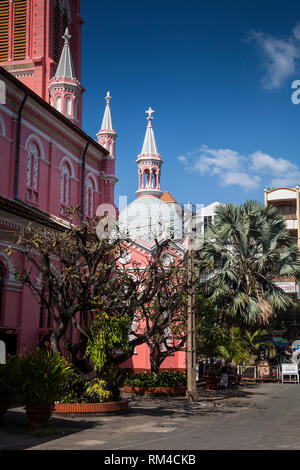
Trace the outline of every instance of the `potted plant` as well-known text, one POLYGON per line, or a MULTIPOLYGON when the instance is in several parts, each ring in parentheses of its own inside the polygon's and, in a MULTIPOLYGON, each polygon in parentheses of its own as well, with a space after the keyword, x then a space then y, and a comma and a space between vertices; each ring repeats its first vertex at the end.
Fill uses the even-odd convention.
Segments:
POLYGON ((5 364, 0 364, 0 418, 2 418, 9 406, 11 399, 14 394, 16 390, 16 385, 15 374, 18 357, 16 356, 10 356, 5 364))
POLYGON ((52 413, 56 401, 60 399, 64 391, 66 383, 74 373, 73 367, 58 353, 54 353, 50 350, 37 348, 35 351, 20 358, 18 370, 18 385, 22 401, 25 406, 26 412, 29 422, 29 426, 33 428, 38 428, 46 425, 52 413))

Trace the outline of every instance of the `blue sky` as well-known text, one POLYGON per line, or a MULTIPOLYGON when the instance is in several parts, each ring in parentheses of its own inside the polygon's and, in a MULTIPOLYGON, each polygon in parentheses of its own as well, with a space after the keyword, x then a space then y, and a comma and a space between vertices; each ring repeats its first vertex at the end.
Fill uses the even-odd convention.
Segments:
POLYGON ((161 186, 182 203, 209 204, 215 201, 241 203, 248 199, 263 200, 264 188, 268 186, 296 186, 300 181, 300 105, 292 103, 292 83, 300 78, 300 5, 294 0, 242 0, 172 1, 166 0, 97 2, 86 0, 81 5, 81 14, 85 22, 82 29, 82 83, 86 90, 84 94, 83 129, 94 138, 100 127, 105 106, 104 98, 108 89, 112 95, 111 108, 114 128, 118 134, 116 172, 119 181, 116 186, 116 203, 120 195, 126 195, 129 202, 134 200, 138 182, 136 159, 141 150, 147 123, 145 111, 150 105, 155 111, 152 122, 159 151, 163 158, 161 186))

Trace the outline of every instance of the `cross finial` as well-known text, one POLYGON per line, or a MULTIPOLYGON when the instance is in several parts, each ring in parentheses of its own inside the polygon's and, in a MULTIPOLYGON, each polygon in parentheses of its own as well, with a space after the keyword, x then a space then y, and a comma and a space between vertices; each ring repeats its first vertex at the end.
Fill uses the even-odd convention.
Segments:
POLYGON ((151 120, 153 119, 152 114, 156 111, 152 110, 152 109, 150 106, 148 110, 146 110, 146 114, 148 114, 147 120, 151 120))
POLYGON ((67 27, 64 34, 62 38, 64 39, 65 43, 65 44, 69 44, 69 41, 72 36, 70 35, 68 27, 67 27))
POLYGON ((109 91, 107 91, 106 98, 105 96, 106 102, 109 106, 110 101, 112 98, 109 91))

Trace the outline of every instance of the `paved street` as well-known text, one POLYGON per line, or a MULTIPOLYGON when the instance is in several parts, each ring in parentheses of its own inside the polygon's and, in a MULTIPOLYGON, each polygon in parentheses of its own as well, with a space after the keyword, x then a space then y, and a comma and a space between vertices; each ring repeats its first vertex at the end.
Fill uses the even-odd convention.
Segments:
POLYGON ((0 428, 0 450, 124 450, 222 450, 228 449, 239 450, 291 450, 300 449, 300 386, 296 384, 279 384, 267 383, 245 385, 231 390, 212 392, 201 391, 200 401, 187 408, 183 398, 138 398, 130 400, 130 409, 127 414, 108 416, 61 416, 53 415, 46 430, 46 437, 34 437, 28 427, 24 410, 20 408, 9 409, 0 428))

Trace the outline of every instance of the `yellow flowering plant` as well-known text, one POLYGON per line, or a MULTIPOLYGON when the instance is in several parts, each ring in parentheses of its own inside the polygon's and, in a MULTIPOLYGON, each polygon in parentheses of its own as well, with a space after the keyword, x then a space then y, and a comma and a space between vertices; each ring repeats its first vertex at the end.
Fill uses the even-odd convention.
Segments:
POLYGON ((107 391, 107 386, 106 382, 102 379, 98 379, 98 380, 88 386, 85 393, 85 397, 88 402, 97 403, 101 403, 110 401, 112 397, 112 393, 108 390, 107 391))

